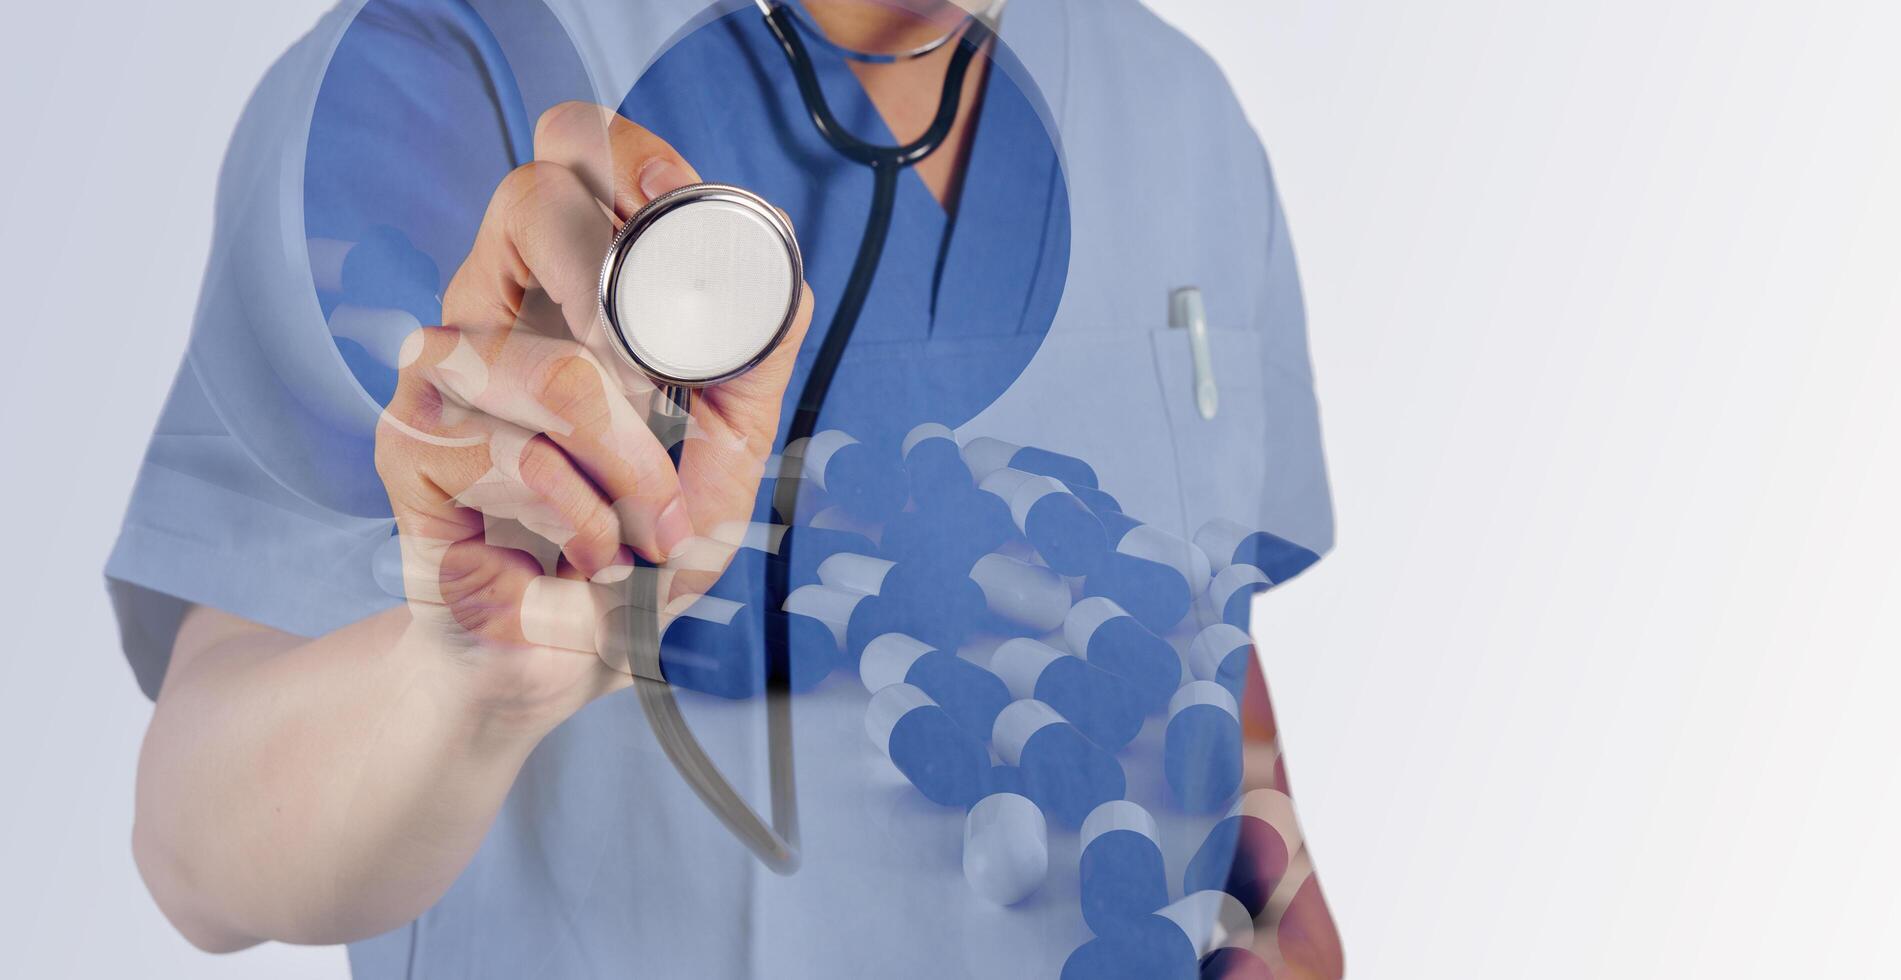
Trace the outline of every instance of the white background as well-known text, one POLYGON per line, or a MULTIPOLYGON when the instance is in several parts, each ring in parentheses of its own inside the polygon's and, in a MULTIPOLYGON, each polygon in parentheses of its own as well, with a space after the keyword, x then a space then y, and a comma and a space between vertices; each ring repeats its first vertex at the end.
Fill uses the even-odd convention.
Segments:
MULTIPOLYGON (((1366 978, 1901 976, 1897 668, 1901 637, 1897 362, 1901 347, 1901 60, 1891 56, 1901 12, 1885 1, 1612 0, 1591 4, 1497 0, 1155 0, 1153 5, 1222 61, 1272 151, 1304 270, 1341 531, 1337 553, 1266 604, 1262 636, 1304 820, 1348 947, 1351 975, 1366 978)), ((342 952, 273 946, 222 959, 195 953, 170 931, 139 885, 128 851, 133 764, 148 708, 119 657, 99 575, 149 426, 181 349, 205 255, 216 166, 242 101, 266 66, 326 5, 312 0, 154 4, 107 1, 13 9, 0 36, 0 269, 12 314, 0 330, 0 408, 15 427, 4 454, 6 656, 0 669, 0 971, 15 976, 340 977, 342 952)))

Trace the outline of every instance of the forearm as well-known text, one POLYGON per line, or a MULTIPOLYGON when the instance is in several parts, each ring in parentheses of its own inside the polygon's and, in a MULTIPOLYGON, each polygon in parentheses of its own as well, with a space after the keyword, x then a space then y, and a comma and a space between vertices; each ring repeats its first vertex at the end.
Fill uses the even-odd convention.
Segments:
POLYGON ((438 647, 410 636, 408 611, 399 608, 309 642, 256 628, 205 627, 225 634, 198 638, 203 647, 168 675, 140 759, 134 844, 139 867, 159 904, 188 939, 207 949, 235 949, 266 939, 303 943, 331 943, 364 938, 403 924, 437 899, 471 858, 531 748, 562 714, 498 719, 467 694, 458 675, 467 668, 438 647))

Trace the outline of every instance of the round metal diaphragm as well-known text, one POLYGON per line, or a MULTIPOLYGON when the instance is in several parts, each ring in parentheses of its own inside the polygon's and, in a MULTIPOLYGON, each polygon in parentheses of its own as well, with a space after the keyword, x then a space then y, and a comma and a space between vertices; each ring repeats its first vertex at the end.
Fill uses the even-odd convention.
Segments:
POLYGON ((729 185, 697 183, 658 197, 627 222, 609 250, 600 278, 600 307, 609 333, 622 355, 657 382, 699 388, 731 379, 756 365, 778 345, 796 316, 803 279, 802 258, 790 225, 777 209, 755 194, 729 185))

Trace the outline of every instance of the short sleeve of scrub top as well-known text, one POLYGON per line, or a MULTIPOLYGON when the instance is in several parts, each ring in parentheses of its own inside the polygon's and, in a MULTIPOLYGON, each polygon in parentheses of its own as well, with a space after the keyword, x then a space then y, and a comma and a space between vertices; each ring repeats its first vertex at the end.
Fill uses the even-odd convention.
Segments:
POLYGON ((318 636, 401 602, 388 508, 370 461, 375 411, 394 389, 393 354, 408 330, 439 319, 439 293, 468 249, 494 186, 528 152, 533 111, 588 92, 567 32, 542 5, 453 0, 377 0, 343 4, 272 67, 243 112, 220 176, 212 251, 188 350, 155 429, 105 572, 125 652, 143 691, 155 698, 182 613, 199 603, 301 636, 318 636), (302 394, 309 378, 323 379, 329 390, 302 394))

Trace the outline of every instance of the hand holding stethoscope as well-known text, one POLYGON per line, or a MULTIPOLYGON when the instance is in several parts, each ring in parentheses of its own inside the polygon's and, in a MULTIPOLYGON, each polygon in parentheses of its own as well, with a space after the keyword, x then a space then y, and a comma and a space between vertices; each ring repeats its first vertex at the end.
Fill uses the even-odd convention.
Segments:
POLYGON ((728 344, 758 344, 737 362, 712 363, 688 338, 661 331, 645 333, 634 348, 653 375, 628 360, 627 341, 603 322, 598 271, 622 229, 646 229, 618 272, 630 280, 668 275, 670 262, 706 262, 691 249, 708 222, 743 249, 728 260, 751 267, 777 241, 797 252, 781 215, 743 200, 697 198, 698 175, 668 144, 600 106, 571 103, 549 112, 536 128, 535 161, 510 173, 493 196, 472 249, 442 298, 445 326, 421 331, 404 346, 398 388, 379 426, 376 459, 397 519, 415 643, 438 646, 467 663, 468 691, 504 717, 559 720, 599 694, 632 684, 628 638, 597 629, 602 610, 643 597, 649 605, 705 590, 721 569, 720 529, 746 524, 775 435, 794 356, 811 319, 811 293, 782 258, 748 296, 722 290, 632 289, 656 308, 635 312, 658 324, 696 304, 725 302, 733 330, 728 344), (657 404, 664 415, 680 403, 656 377, 701 388, 676 464, 650 422, 657 404), (516 524, 560 548, 554 577, 508 538, 516 524), (654 198, 702 200, 691 227, 676 227, 654 198), (634 568, 635 554, 656 565, 674 559, 664 571, 634 568))
MULTIPOLYGON (((790 717, 782 678, 769 678, 767 698, 772 777, 770 826, 722 777, 687 728, 659 667, 660 639, 673 606, 712 586, 740 540, 778 427, 780 406, 813 309, 798 246, 786 216, 743 188, 704 184, 665 142, 605 108, 569 105, 552 112, 535 127, 535 162, 512 172, 495 196, 471 254, 443 297, 446 328, 422 332, 405 347, 398 392, 379 427, 377 457, 401 530, 405 584, 421 643, 469 648, 476 692, 532 717, 564 718, 593 697, 632 682, 663 750, 709 809, 772 870, 788 874, 799 865, 797 810, 791 770, 790 717), (496 543, 496 521, 516 523, 562 550, 556 577, 545 576, 532 558, 496 543), (579 275, 605 249, 597 282, 579 275), (633 552, 666 568, 634 569, 633 552), (598 663, 563 651, 595 651, 598 663)), ((957 118, 964 76, 989 36, 1002 0, 931 44, 897 55, 871 55, 831 45, 786 5, 758 0, 767 25, 787 57, 816 129, 837 152, 874 173, 874 194, 858 257, 795 406, 787 444, 811 434, 874 277, 892 219, 898 175, 939 149, 957 118), (841 125, 825 100, 804 41, 807 34, 847 57, 881 62, 921 57, 955 41, 936 115, 925 133, 903 145, 862 142, 841 125)), ((769 563, 765 603, 775 609, 787 593, 784 563, 769 563)), ((769 619, 766 648, 785 647, 783 620, 769 619)), ((797 482, 774 472, 781 495, 797 482)))

